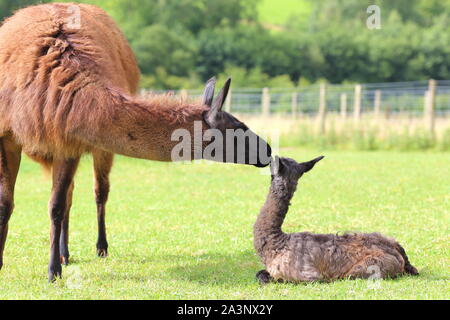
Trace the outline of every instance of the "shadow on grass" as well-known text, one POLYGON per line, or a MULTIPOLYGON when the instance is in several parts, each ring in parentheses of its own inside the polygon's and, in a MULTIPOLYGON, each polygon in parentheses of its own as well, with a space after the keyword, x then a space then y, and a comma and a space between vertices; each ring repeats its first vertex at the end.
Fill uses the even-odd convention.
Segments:
POLYGON ((206 285, 236 285, 236 283, 247 284, 256 283, 255 275, 262 267, 253 251, 246 251, 234 254, 228 254, 209 253, 196 256, 173 256, 168 258, 176 261, 179 266, 168 268, 167 272, 169 276, 177 280, 188 281, 206 285))
POLYGON ((99 258, 94 256, 91 258, 72 258, 69 266, 95 266, 99 262, 111 263, 117 265, 112 269, 108 268, 108 272, 103 272, 101 276, 102 280, 110 279, 113 280, 124 280, 136 282, 150 281, 158 277, 170 280, 195 282, 200 284, 209 285, 224 285, 249 284, 256 283, 255 273, 263 268, 253 250, 247 251, 227 254, 211 253, 206 253, 197 255, 167 254, 161 254, 145 257, 140 255, 130 254, 123 256, 109 256, 105 259, 99 258), (128 272, 123 272, 129 263, 131 267, 128 272), (156 267, 158 275, 151 271, 152 267, 156 267), (138 272, 134 274, 133 269, 138 272), (151 268, 145 268, 146 265, 151 268), (141 270, 149 270, 144 272, 141 270))
MULTIPOLYGON (((147 265, 158 264, 165 266, 157 271, 170 280, 194 282, 206 286, 222 286, 251 285, 257 283, 255 276, 263 267, 255 253, 251 250, 234 253, 222 254, 213 252, 196 255, 168 254, 159 254, 143 258, 141 255, 127 255, 119 257, 109 257, 104 260, 95 256, 91 259, 73 259, 74 264, 92 263, 96 261, 106 261, 112 259, 116 259, 120 264, 147 265)), ((118 270, 101 275, 104 280, 108 278, 116 280, 120 279, 137 282, 148 281, 154 279, 155 275, 149 271, 148 275, 128 273, 123 274, 118 267, 118 270)), ((415 279, 428 280, 448 280, 448 277, 443 277, 442 275, 431 272, 426 268, 420 270, 419 277, 407 276, 403 276, 395 279, 387 280, 397 282, 415 279)), ((356 280, 340 279, 335 282, 353 282, 356 280)), ((325 286, 333 282, 316 282, 313 284, 320 284, 325 286)), ((282 285, 288 286, 301 284, 283 283, 282 285)), ((306 285, 309 283, 302 283, 306 285)))

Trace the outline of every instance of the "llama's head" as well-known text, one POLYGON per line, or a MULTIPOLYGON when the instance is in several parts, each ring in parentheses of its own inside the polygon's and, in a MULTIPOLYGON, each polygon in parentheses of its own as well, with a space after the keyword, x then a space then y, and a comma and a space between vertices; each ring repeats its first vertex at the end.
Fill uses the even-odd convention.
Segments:
POLYGON ((271 164, 272 179, 280 179, 291 182, 297 182, 301 177, 305 173, 311 170, 315 165, 318 162, 324 158, 324 156, 321 156, 307 162, 299 163, 292 159, 288 158, 279 158, 277 155, 271 164))
POLYGON ((214 155, 210 160, 233 163, 248 164, 258 167, 264 167, 270 164, 272 151, 270 145, 263 139, 250 130, 247 126, 232 115, 222 110, 223 106, 228 94, 231 82, 229 78, 215 99, 214 95, 216 79, 212 78, 207 82, 203 98, 203 104, 209 107, 208 111, 204 113, 204 119, 211 130, 221 134, 211 136, 211 144, 215 144, 222 153, 220 156, 214 155))

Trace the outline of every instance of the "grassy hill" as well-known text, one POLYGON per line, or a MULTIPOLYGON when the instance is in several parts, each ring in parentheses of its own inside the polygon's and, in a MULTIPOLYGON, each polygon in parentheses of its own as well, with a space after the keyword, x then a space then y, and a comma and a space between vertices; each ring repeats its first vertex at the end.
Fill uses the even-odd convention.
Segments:
POLYGON ((312 1, 304 0, 261 0, 259 11, 260 19, 264 23, 276 25, 281 25, 285 23, 289 18, 293 16, 298 17, 301 19, 308 19, 313 7, 312 1))

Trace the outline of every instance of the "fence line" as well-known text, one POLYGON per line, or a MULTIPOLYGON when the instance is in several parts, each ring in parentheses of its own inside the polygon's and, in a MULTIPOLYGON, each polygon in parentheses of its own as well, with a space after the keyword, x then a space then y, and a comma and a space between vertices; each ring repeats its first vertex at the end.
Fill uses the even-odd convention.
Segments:
MULTIPOLYGON (((326 113, 338 113, 345 119, 349 114, 353 114, 353 119, 357 124, 363 116, 370 114, 378 118, 394 116, 400 114, 410 117, 423 117, 427 128, 433 132, 435 117, 450 116, 450 80, 430 80, 428 81, 420 81, 385 83, 349 84, 319 84, 294 88, 279 88, 243 89, 235 88, 226 103, 225 110, 235 113, 271 115, 272 114, 282 114, 291 115, 295 117, 300 116, 318 117, 320 132, 324 130, 323 124, 326 113)), ((181 95, 188 95, 195 98, 201 96, 202 92, 198 90, 181 90, 181 95)), ((152 90, 142 90, 144 95, 152 90)))

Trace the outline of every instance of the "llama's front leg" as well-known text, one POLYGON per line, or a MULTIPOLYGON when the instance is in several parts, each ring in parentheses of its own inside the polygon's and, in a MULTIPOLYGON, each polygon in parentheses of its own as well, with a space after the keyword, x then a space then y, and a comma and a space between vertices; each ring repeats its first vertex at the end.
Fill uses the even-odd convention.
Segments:
POLYGON ((72 204, 72 200, 74 187, 74 183, 73 181, 68 191, 66 208, 61 228, 60 243, 60 260, 62 265, 69 265, 69 246, 68 248, 69 242, 69 226, 70 212, 72 204))
POLYGON ((12 213, 14 205, 14 188, 21 158, 21 148, 10 138, 2 137, 4 138, 0 138, 0 270, 3 265, 3 256, 8 230, 8 222, 12 213))
POLYGON ((106 233, 105 214, 106 216, 106 201, 107 203, 110 187, 109 176, 113 163, 113 154, 100 151, 93 152, 94 166, 94 183, 95 199, 97 207, 98 233, 98 237, 96 246, 97 248, 97 255, 100 257, 106 257, 108 254, 108 245, 106 233))
POLYGON ((263 285, 267 284, 274 281, 274 280, 271 276, 268 271, 264 270, 260 270, 256 275, 256 277, 260 284, 263 285))
POLYGON ((60 243, 62 225, 67 207, 69 192, 72 185, 74 176, 79 162, 79 158, 74 159, 54 160, 52 176, 53 181, 52 194, 49 206, 49 213, 51 221, 50 244, 50 259, 48 269, 48 276, 49 282, 54 281, 56 277, 61 276, 60 243))

